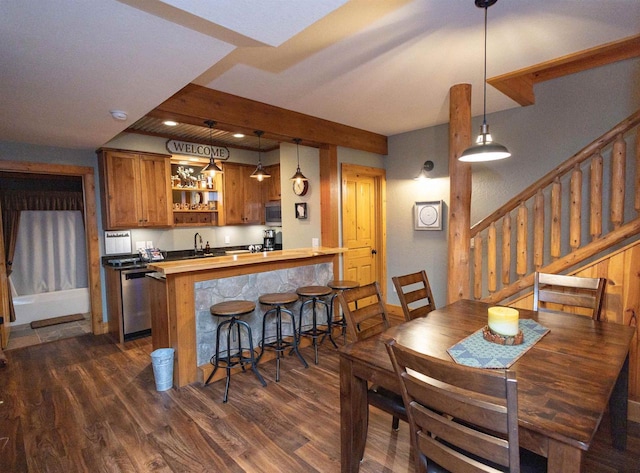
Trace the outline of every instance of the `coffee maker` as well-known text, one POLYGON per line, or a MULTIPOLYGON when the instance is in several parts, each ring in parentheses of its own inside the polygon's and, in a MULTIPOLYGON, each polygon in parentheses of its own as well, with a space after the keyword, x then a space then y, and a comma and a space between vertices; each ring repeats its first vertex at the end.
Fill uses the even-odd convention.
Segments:
POLYGON ((275 243, 276 231, 273 229, 266 229, 265 231, 264 229, 264 234, 263 251, 271 251, 275 249, 275 243))

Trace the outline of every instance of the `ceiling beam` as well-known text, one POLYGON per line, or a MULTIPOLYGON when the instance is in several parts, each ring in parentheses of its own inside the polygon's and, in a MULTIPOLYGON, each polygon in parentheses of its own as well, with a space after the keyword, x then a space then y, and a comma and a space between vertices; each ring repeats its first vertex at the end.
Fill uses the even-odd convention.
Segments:
POLYGON ((521 105, 525 106, 534 104, 535 98, 533 88, 535 84, 615 62, 640 56, 640 35, 635 35, 624 39, 588 49, 502 75, 490 78, 486 81, 491 85, 521 105))
POLYGON ((250 130, 263 130, 266 136, 271 135, 290 139, 297 138, 320 145, 335 145, 384 155, 388 153, 386 136, 348 126, 218 91, 193 84, 189 84, 149 113, 158 118, 177 118, 184 123, 200 125, 207 119, 215 120, 217 128, 233 127, 250 130))

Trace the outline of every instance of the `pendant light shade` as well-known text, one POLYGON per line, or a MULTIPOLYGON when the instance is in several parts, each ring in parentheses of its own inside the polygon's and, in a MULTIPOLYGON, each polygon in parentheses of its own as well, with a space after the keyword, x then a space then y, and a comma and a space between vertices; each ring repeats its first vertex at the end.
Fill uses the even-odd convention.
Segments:
POLYGON ((296 172, 291 178, 292 181, 301 182, 309 180, 303 175, 303 174, 300 169, 299 154, 299 144, 302 140, 299 138, 295 138, 292 140, 296 143, 297 159, 297 168, 296 172))
POLYGON ((263 180, 272 176, 267 173, 262 166, 261 161, 261 137, 264 132, 260 130, 257 130, 254 132, 258 137, 259 142, 258 147, 258 164, 255 170, 249 177, 254 178, 261 182, 263 180))
POLYGON ((215 127, 216 122, 212 120, 207 120, 204 122, 209 128, 210 155, 209 162, 202 170, 202 172, 207 174, 213 177, 216 172, 223 172, 221 168, 216 164, 213 155, 213 143, 212 130, 214 125, 215 127))
POLYGON ((483 106, 483 121, 480 132, 475 144, 464 150, 458 160, 465 162, 481 162, 498 160, 510 157, 512 155, 505 146, 493 141, 486 120, 486 101, 487 39, 487 9, 498 1, 496 0, 475 0, 475 5, 479 8, 484 8, 485 12, 484 19, 484 72, 483 89, 484 93, 483 106))

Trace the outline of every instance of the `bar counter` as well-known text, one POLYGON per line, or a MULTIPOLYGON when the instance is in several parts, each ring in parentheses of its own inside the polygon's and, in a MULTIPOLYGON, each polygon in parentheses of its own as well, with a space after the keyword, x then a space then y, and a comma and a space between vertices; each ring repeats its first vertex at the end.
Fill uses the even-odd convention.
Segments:
POLYGON ((268 292, 295 292, 296 288, 303 285, 326 284, 338 267, 338 257, 347 249, 319 247, 231 255, 149 263, 148 267, 157 272, 150 284, 150 301, 152 316, 152 337, 153 349, 171 347, 175 349, 174 372, 174 386, 179 387, 206 379, 211 369, 208 363, 217 327, 208 311, 210 305, 225 300, 244 299, 256 302, 256 312, 251 315, 253 324, 262 319, 257 297, 268 292))

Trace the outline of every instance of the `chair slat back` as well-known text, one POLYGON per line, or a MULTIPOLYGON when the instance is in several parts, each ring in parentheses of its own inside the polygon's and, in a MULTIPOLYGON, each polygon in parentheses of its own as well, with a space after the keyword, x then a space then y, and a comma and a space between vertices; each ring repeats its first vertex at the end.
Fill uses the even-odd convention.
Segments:
POLYGON ((606 278, 592 278, 544 273, 537 272, 534 279, 533 310, 544 309, 549 304, 557 304, 563 306, 561 310, 565 311, 565 307, 570 307, 586 309, 593 320, 600 320, 603 305, 606 282, 606 278))
POLYGON ((392 278, 399 299, 403 310, 404 316, 406 321, 425 316, 436 308, 434 300, 426 273, 423 269, 422 271, 401 276, 396 276, 392 278))
POLYGON ((421 354, 392 340, 387 343, 387 349, 399 379, 411 429, 415 460, 418 471, 425 472, 430 461, 449 471, 500 471, 497 467, 507 467, 512 472, 520 472, 517 411, 517 383, 515 372, 504 370, 488 370, 468 367, 421 354), (483 463, 482 470, 478 466, 478 462, 483 463))
POLYGON ((342 308, 343 312, 351 338, 358 341, 363 340, 380 333, 389 328, 389 324, 386 311, 377 281, 360 287, 342 291, 337 297, 342 308))

